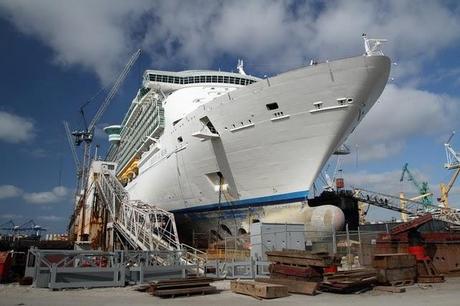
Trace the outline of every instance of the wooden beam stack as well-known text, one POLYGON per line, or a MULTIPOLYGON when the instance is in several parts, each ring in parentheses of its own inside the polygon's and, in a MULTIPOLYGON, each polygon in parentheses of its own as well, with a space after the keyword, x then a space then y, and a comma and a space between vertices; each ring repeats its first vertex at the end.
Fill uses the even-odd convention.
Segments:
POLYGON ((286 285, 290 293, 297 293, 311 295, 315 295, 319 282, 321 282, 323 278, 323 271, 325 267, 329 267, 338 264, 340 259, 326 254, 313 254, 307 251, 293 250, 283 250, 281 251, 271 251, 266 253, 268 261, 272 262, 269 267, 270 274, 270 278, 265 280, 259 279, 258 280, 272 283, 286 285))
POLYGON ((343 271, 332 273, 328 273, 324 274, 324 279, 320 286, 321 290, 336 293, 352 293, 363 292, 371 289, 377 281, 377 274, 375 270, 371 269, 357 269, 359 270, 343 271))
POLYGON ((149 288, 147 290, 151 295, 162 297, 174 297, 180 295, 205 294, 213 293, 217 292, 217 288, 209 284, 216 279, 202 277, 200 278, 171 279, 166 280, 162 280, 155 282, 151 283, 149 288))
POLYGON ((404 253, 397 253, 395 254, 378 254, 374 255, 373 266, 377 271, 378 282, 382 284, 388 284, 394 286, 398 286, 409 285, 413 284, 415 280, 417 275, 416 260, 415 255, 404 253))

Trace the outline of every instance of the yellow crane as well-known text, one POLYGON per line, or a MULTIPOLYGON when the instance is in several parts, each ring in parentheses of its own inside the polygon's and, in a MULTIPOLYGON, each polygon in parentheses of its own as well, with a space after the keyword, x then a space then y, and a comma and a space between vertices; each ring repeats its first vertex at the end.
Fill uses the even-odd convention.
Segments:
POLYGON ((448 195, 450 191, 457 179, 460 173, 460 160, 459 153, 455 152, 450 143, 452 139, 455 134, 455 131, 453 131, 447 142, 444 144, 445 148, 447 162, 444 165, 445 168, 449 170, 456 170, 447 184, 441 183, 440 186, 440 198, 438 199, 440 204, 443 208, 449 208, 448 199, 448 195))

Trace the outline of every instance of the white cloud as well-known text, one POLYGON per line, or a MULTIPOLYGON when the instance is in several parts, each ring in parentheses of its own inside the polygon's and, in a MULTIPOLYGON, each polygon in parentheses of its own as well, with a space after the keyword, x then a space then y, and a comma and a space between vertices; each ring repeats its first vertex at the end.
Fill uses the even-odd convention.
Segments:
MULTIPOLYGON (((459 10, 455 3, 392 0, 384 1, 330 1, 320 4, 315 1, 211 1, 200 0, 192 1, 112 1, 108 0, 64 2, 49 0, 36 1, 28 0, 14 0, 0 3, 3 13, 21 32, 34 36, 53 49, 57 63, 64 66, 79 64, 88 69, 93 69, 104 82, 108 82, 126 59, 130 51, 142 44, 146 53, 150 55, 155 67, 177 67, 178 63, 187 68, 210 67, 221 56, 242 57, 258 72, 278 72, 308 61, 312 57, 324 59, 360 54, 363 50, 360 35, 365 32, 374 37, 378 36, 391 40, 384 49, 398 61, 413 61, 419 65, 422 59, 433 55, 460 38, 460 25, 459 10)), ((408 70, 411 74, 418 70, 413 67, 408 70)))
POLYGON ((38 192, 26 193, 23 196, 24 200, 29 203, 36 204, 43 204, 56 203, 65 200, 69 193, 69 189, 63 186, 56 186, 58 187, 54 187, 51 191, 38 192))
POLYGON ((0 188, 0 200, 3 199, 17 197, 21 195, 22 194, 22 190, 19 188, 15 186, 11 185, 1 185, 0 188))
POLYGON ((0 140, 11 143, 18 143, 27 141, 31 139, 35 136, 34 129, 34 123, 29 119, 12 114, 4 111, 0 111, 0 140))
POLYGON ((405 145, 405 140, 412 136, 438 136, 443 135, 448 137, 449 131, 458 125, 460 99, 448 96, 408 87, 399 87, 393 84, 388 84, 378 102, 370 111, 350 137, 348 142, 352 148, 358 148, 359 160, 364 161, 376 159, 383 159, 401 152, 405 145))
POLYGON ((102 81, 106 83, 114 79, 114 74, 127 59, 128 53, 137 48, 134 46, 133 27, 144 10, 146 1, 113 1, 109 0, 89 1, 64 1, 44 0, 40 1, 26 0, 4 1, 0 3, 3 13, 0 13, 10 20, 23 33, 36 37, 55 52, 55 62, 65 67, 78 64, 89 70, 94 70, 102 81))

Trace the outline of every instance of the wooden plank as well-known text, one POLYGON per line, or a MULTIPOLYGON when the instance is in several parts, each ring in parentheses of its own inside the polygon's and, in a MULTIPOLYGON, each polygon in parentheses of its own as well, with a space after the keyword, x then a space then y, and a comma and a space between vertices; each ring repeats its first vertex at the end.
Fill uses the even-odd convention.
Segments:
POLYGON ((378 286, 374 287, 374 290, 379 291, 380 291, 396 293, 401 293, 406 292, 406 290, 405 288, 390 286, 378 286))
POLYGON ((257 283, 258 282, 262 282, 275 284, 284 285, 288 288, 288 292, 292 293, 296 293, 310 295, 314 295, 317 293, 316 291, 318 287, 318 282, 312 282, 295 280, 280 278, 256 278, 257 283))
POLYGON ((204 286, 200 287, 187 288, 173 289, 167 289, 155 290, 152 295, 159 296, 172 296, 188 294, 195 294, 199 293, 203 294, 208 293, 212 293, 217 291, 216 287, 212 286, 204 286))
POLYGON ((306 267, 306 266, 327 267, 331 265, 325 263, 324 261, 320 259, 315 259, 301 258, 289 257, 279 256, 269 255, 271 256, 267 256, 267 260, 273 262, 275 262, 283 264, 288 264, 302 266, 306 267))
POLYGON ((282 274, 288 276, 294 276, 299 278, 310 279, 312 278, 317 279, 322 279, 323 273, 323 268, 307 266, 308 267, 303 267, 281 264, 269 264, 269 270, 270 274, 282 274))
POLYGON ((329 256, 312 254, 306 251, 292 250, 284 250, 282 251, 272 251, 266 252, 267 257, 268 261, 270 261, 289 264, 293 264, 307 266, 328 267, 335 263, 335 258, 329 256))
POLYGON ((182 283, 177 283, 159 284, 154 284, 153 286, 158 289, 167 288, 177 288, 186 287, 184 288, 190 287, 194 287, 205 286, 210 284, 210 283, 206 281, 204 282, 200 282, 182 283))
POLYGON ((233 292, 248 295, 255 297, 269 299, 283 297, 288 296, 288 289, 285 285, 272 284, 260 282, 248 281, 231 281, 231 289, 233 292))
POLYGON ((375 254, 373 261, 373 267, 380 269, 394 269, 399 268, 412 267, 416 265, 416 260, 415 255, 411 254, 401 253, 397 253, 395 254, 375 254))

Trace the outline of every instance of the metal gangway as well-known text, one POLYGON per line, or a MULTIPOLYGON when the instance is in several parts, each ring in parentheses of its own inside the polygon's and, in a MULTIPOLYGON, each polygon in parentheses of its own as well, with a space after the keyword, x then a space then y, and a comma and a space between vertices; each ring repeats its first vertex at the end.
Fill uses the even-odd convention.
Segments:
POLYGON ((361 202, 374 206, 387 209, 406 214, 411 217, 415 217, 429 213, 433 215, 433 219, 439 220, 459 226, 460 224, 460 214, 456 209, 424 203, 417 201, 377 192, 367 190, 359 188, 353 188, 352 197, 361 202), (404 208, 400 206, 401 201, 405 202, 404 208))
POLYGON ((138 249, 146 251, 170 251, 179 252, 181 260, 185 263, 199 267, 204 267, 206 259, 206 253, 180 242, 173 213, 164 210, 151 204, 136 200, 130 200, 128 195, 123 186, 115 176, 111 173, 103 171, 99 173, 95 173, 95 185, 113 221, 114 228, 129 244, 134 249, 138 249))

